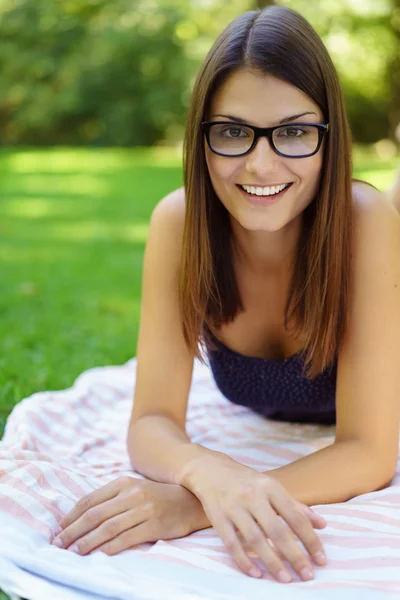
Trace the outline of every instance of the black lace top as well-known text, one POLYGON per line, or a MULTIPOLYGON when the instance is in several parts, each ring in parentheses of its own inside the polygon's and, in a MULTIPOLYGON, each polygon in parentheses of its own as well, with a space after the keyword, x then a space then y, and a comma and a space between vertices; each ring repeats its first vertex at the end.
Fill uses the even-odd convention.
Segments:
POLYGON ((336 385, 337 359, 313 380, 308 379, 302 374, 303 362, 301 352, 293 355, 281 361, 272 359, 245 356, 227 347, 209 331, 210 335, 218 348, 215 352, 208 348, 207 352, 215 381, 222 394, 233 403, 246 406, 270 419, 308 423, 317 423, 329 425, 336 423, 335 397, 336 385))

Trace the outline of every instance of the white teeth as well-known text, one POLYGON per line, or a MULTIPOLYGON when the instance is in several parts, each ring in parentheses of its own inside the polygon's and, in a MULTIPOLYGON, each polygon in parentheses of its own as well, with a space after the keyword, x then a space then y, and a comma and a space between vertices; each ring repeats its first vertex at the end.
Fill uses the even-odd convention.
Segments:
POLYGON ((268 196, 276 194, 280 192, 291 184, 283 184, 279 186, 265 187, 257 187, 242 185, 240 186, 247 192, 255 195, 262 196, 268 196))

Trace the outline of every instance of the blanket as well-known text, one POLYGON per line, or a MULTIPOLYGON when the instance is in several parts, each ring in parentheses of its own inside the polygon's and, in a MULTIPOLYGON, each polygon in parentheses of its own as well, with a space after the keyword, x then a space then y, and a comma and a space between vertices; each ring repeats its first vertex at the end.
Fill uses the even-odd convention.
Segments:
MULTIPOLYGON (((69 390, 39 392, 17 404, 9 416, 0 446, 0 589, 32 600, 50 597, 68 600, 107 598, 191 600, 205 598, 215 600, 295 598, 355 600, 398 597, 400 590, 400 468, 389 487, 379 491, 361 495, 346 502, 313 507, 329 524, 319 532, 327 557, 327 566, 315 568, 314 580, 301 582, 286 561, 294 580, 291 584, 279 584, 258 561, 264 573, 263 579, 253 579, 242 573, 225 550, 222 541, 212 527, 180 539, 144 544, 112 556, 96 551, 83 557, 50 544, 58 521, 69 512, 81 497, 123 475, 143 477, 132 469, 126 447, 126 436, 133 399, 137 365, 135 357, 124 365, 94 368, 81 374, 69 390)), ((196 358, 189 396, 187 419, 187 432, 193 442, 227 454, 239 462, 261 471, 277 468, 331 444, 334 439, 334 426, 287 423, 265 419, 247 408, 230 403, 216 387, 209 364, 201 364, 196 358)))

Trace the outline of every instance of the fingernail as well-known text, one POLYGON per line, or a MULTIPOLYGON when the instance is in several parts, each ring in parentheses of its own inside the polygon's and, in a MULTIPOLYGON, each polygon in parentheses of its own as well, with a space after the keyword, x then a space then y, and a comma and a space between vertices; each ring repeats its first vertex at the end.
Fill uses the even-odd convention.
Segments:
POLYGON ((311 570, 308 568, 304 568, 300 573, 303 580, 307 581, 312 579, 313 577, 311 570))
POLYGON ((326 557, 323 552, 318 552, 313 555, 313 558, 317 564, 322 565, 326 564, 326 557))
POLYGON ((278 575, 278 579, 283 583, 288 583, 292 581, 292 579, 290 575, 287 571, 281 570, 278 575))
POLYGON ((61 548, 63 547, 63 543, 61 539, 59 538, 55 538, 57 539, 53 540, 53 545, 57 546, 57 547, 61 548))
POLYGON ((249 575, 256 578, 260 578, 262 575, 261 571, 255 568, 251 568, 249 571, 249 575))
POLYGON ((54 532, 54 536, 55 536, 59 535, 62 531, 62 528, 59 526, 58 525, 54 532))
POLYGON ((75 553, 79 553, 79 550, 77 545, 75 544, 73 544, 68 550, 75 553))

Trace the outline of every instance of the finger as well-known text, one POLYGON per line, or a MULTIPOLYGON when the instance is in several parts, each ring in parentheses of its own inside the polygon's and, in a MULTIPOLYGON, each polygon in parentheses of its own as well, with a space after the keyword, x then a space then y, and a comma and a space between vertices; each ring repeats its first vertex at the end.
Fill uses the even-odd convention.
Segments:
POLYGON ((127 496, 120 495, 112 499, 96 506, 90 509, 65 529, 53 540, 53 544, 61 548, 67 548, 77 540, 83 536, 96 529, 103 523, 109 520, 115 516, 125 512, 132 508, 132 498, 127 496))
POLYGON ((96 548, 95 551, 101 551, 108 555, 114 555, 126 550, 145 543, 157 542, 160 539, 154 533, 149 520, 146 520, 141 523, 128 529, 112 539, 96 548))
POLYGON ((228 519, 220 509, 216 508, 208 508, 203 503, 203 508, 211 524, 221 538, 225 547, 226 551, 230 554, 237 565, 242 572, 253 577, 261 577, 262 573, 259 568, 250 558, 245 552, 237 534, 235 531, 233 523, 228 519))
POLYGON ((87 495, 82 497, 76 504, 72 510, 60 520, 59 525, 62 529, 66 528, 90 509, 111 499, 118 495, 120 488, 117 482, 119 480, 115 480, 111 482, 87 495))
MULTIPOLYGON (((259 524, 261 528, 298 574, 301 579, 308 581, 313 578, 313 567, 311 562, 305 552, 298 544, 291 529, 284 520, 278 516, 271 506, 267 505, 260 509, 259 504, 252 510, 252 514, 259 524)), ((304 513, 301 513, 303 518, 311 525, 304 513)))
POLYGON ((309 507, 305 505, 301 505, 306 515, 310 520, 313 527, 318 529, 322 529, 326 527, 327 526, 327 522, 324 517, 323 517, 315 512, 309 507))
POLYGON ((326 560, 321 540, 315 532, 309 518, 306 517, 304 513, 287 493, 284 489, 275 488, 270 495, 271 505, 278 514, 282 517, 289 527, 296 535, 303 544, 305 548, 312 557, 315 562, 320 565, 325 564, 326 560))
MULTIPOLYGON (((280 583, 289 583, 292 579, 291 575, 269 543, 266 532, 261 529, 249 512, 242 509, 236 509, 235 514, 230 515, 231 519, 239 529, 241 534, 250 547, 254 549, 269 571, 280 583)), ((271 510, 270 512, 274 514, 273 518, 277 518, 276 514, 271 510)))
POLYGON ((133 509, 117 515, 106 521, 96 529, 89 532, 88 534, 77 540, 68 549, 81 555, 85 555, 102 545, 108 543, 122 533, 138 525, 148 518, 143 513, 143 511, 133 509))

